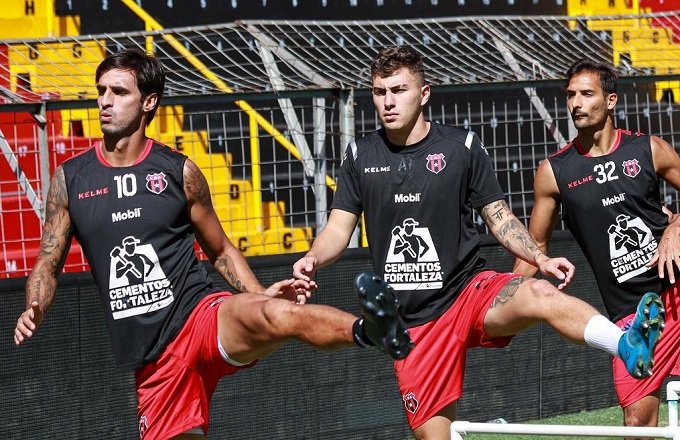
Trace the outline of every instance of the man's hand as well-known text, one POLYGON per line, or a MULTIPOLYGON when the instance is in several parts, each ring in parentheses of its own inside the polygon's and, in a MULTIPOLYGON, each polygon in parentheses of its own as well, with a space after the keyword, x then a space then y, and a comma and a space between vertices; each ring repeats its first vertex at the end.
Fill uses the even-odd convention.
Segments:
POLYGON ((317 259, 312 256, 304 256, 293 265, 293 276, 298 279, 310 282, 314 278, 317 268, 317 259))
POLYGON ((31 338, 42 321, 43 318, 43 314, 40 309, 37 301, 33 301, 28 309, 22 313, 17 322, 14 334, 14 341, 17 346, 22 344, 27 338, 31 338))
MULTIPOLYGON (((283 280, 274 283, 262 293, 273 298, 279 298, 288 300, 300 304, 304 304, 309 297, 311 297, 311 292, 308 288, 309 283, 302 280, 298 280, 294 278, 283 280)), ((317 285, 312 281, 313 286, 317 285)))
POLYGON ((551 258, 544 255, 535 262, 537 263, 540 271, 545 275, 555 277, 561 281, 557 288, 561 290, 568 286, 572 279, 575 271, 575 266, 564 257, 551 258))
POLYGON ((671 283, 675 283, 675 270, 680 267, 680 222, 676 221, 677 215, 673 216, 669 215, 670 222, 664 231, 654 255, 646 267, 652 267, 658 264, 658 269, 659 277, 663 279, 668 273, 668 278, 671 283))
POLYGON ((303 290, 303 295, 298 295, 298 303, 305 303, 307 299, 311 297, 312 292, 317 289, 317 284, 313 279, 317 270, 317 259, 312 256, 305 256, 296 262, 293 266, 293 275, 298 283, 298 288, 303 290))

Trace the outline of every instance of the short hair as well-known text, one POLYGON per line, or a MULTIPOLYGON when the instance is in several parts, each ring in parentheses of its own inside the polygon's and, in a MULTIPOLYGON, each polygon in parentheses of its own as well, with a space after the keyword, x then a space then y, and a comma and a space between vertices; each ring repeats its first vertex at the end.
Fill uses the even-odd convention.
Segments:
POLYGON ((572 77, 578 74, 585 72, 593 73, 599 76, 602 89, 606 94, 617 93, 617 75, 614 69, 610 65, 593 61, 588 59, 581 59, 574 63, 567 71, 567 85, 572 77))
POLYGON ((158 99, 156 105, 152 110, 148 112, 146 121, 147 125, 152 121, 164 91, 165 79, 165 71, 160 61, 154 56, 136 48, 132 48, 119 51, 108 56, 98 65, 96 72, 95 79, 97 83, 103 74, 113 69, 131 70, 135 74, 137 86, 144 98, 156 92, 158 99))
POLYGON ((414 75, 420 79, 423 84, 425 84, 425 70, 422 56, 416 51, 410 47, 404 46, 398 47, 387 47, 380 50, 371 63, 371 77, 387 77, 392 75, 402 68, 406 68, 414 75))

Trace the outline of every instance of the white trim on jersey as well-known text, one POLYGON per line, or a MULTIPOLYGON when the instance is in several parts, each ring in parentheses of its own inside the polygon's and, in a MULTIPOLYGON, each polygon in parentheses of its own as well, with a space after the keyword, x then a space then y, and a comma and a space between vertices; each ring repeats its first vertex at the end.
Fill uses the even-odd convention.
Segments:
POLYGON ((474 133, 473 131, 469 131, 466 138, 465 142, 465 146, 466 146, 468 150, 471 149, 472 143, 473 138, 474 140, 474 133))
POLYGON ((353 141, 350 141, 349 146, 351 149, 353 158, 356 159, 358 153, 357 150, 357 145, 355 140, 351 140, 353 141))

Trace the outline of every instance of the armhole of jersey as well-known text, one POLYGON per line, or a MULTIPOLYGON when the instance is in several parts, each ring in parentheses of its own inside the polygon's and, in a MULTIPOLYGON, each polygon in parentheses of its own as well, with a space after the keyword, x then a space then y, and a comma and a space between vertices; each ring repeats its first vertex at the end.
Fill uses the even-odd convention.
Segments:
POLYGON ((473 131, 469 131, 466 138, 465 143, 466 148, 469 150, 471 149, 473 138, 474 140, 474 133, 473 131))
POLYGON ((355 162, 357 158, 357 144, 356 142, 353 138, 347 145, 347 148, 345 149, 345 153, 343 156, 342 162, 339 164, 342 165, 349 156, 349 153, 352 153, 352 158, 355 162), (351 151, 346 151, 349 150, 351 151))
POLYGON ((69 179, 67 173, 66 166, 65 168, 64 163, 62 163, 61 166, 64 183, 65 194, 66 198, 66 202, 67 210, 71 209, 70 208, 70 199, 68 190, 69 186, 69 179))
POLYGON ((349 148, 351 149, 352 156, 354 160, 356 160, 357 154, 357 145, 355 140, 351 140, 349 144, 349 148))
MULTIPOLYGON (((180 163, 179 170, 179 174, 181 185, 181 190, 187 203, 189 199, 186 190, 186 186, 184 170, 186 166, 187 161, 191 159, 187 156, 183 154, 183 159, 178 162, 180 163)), ((203 172, 194 161, 194 165, 202 174, 203 172)), ((213 197, 212 192, 209 196, 213 197)), ((207 180, 204 174, 203 177, 207 180)))

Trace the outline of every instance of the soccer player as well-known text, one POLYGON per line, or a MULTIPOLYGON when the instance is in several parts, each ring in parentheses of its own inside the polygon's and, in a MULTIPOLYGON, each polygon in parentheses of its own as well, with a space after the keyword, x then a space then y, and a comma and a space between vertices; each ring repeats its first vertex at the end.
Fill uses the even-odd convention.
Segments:
MULTIPOLYGON (((630 426, 657 426, 661 386, 667 376, 680 374, 680 332, 677 315, 680 297, 675 279, 675 266, 680 268, 680 221, 669 222, 669 217, 662 209, 659 186, 662 179, 680 190, 680 159, 670 144, 657 137, 615 128, 613 114, 617 101, 617 75, 610 66, 581 59, 567 71, 567 107, 577 131, 577 136, 565 147, 541 162, 535 175, 534 188, 534 203, 528 231, 545 253, 561 206, 563 219, 581 247, 594 273, 609 318, 623 329, 629 328, 635 319, 636 305, 648 290, 658 292, 667 312, 664 336, 655 349, 654 374, 642 380, 631 379, 621 359, 614 358, 612 366, 615 389, 624 414, 624 424, 630 426)), ((536 270, 524 262, 516 261, 515 272, 533 276, 536 270)))
POLYGON ((96 84, 103 141, 58 167, 50 182, 40 252, 26 286, 26 308, 17 321, 13 339, 18 346, 34 335, 56 294, 57 279, 74 236, 80 241, 106 308, 105 313, 116 361, 122 366, 135 368, 140 437, 145 440, 175 438, 190 439, 205 438, 209 423, 209 402, 219 379, 254 364, 293 338, 322 350, 334 350, 354 345, 376 345, 396 358, 406 356, 412 344, 396 310, 396 301, 385 301, 371 289, 363 291, 362 304, 366 309, 362 320, 330 306, 295 304, 295 298, 300 282, 291 279, 280 281, 265 289, 256 278, 243 256, 225 235, 213 207, 207 181, 197 166, 187 157, 147 137, 145 132, 160 102, 166 78, 158 59, 132 48, 106 57, 96 70, 96 84), (214 288, 202 263, 196 257, 193 247, 196 238, 218 273, 228 281, 237 293, 221 292, 214 288))
MULTIPOLYGON (((410 47, 390 47, 380 51, 371 63, 373 101, 383 127, 350 144, 346 151, 328 223, 316 238, 309 252, 293 265, 294 276, 309 283, 312 293, 314 272, 336 260, 346 247, 361 213, 365 214, 366 232, 375 270, 383 280, 384 291, 396 291, 402 314, 415 344, 409 356, 393 363, 409 423, 417 439, 449 439, 451 422, 456 418, 456 401, 461 396, 467 347, 504 347, 518 333, 541 322, 547 323, 568 340, 602 349, 614 355, 628 357, 630 374, 642 375, 656 339, 642 335, 642 326, 650 326, 656 333, 664 316, 653 293, 644 299, 638 323, 625 333, 583 301, 568 295, 547 281, 487 270, 479 252, 480 239, 472 219, 473 208, 478 211, 497 240, 514 254, 540 269, 541 273, 558 278, 562 288, 572 279, 574 267, 566 258, 551 258, 542 252, 507 205, 484 146, 473 132, 427 121, 423 112, 432 92, 425 80, 423 61, 420 55, 410 47)), ((369 279, 359 278, 357 284, 360 289, 369 279)))

